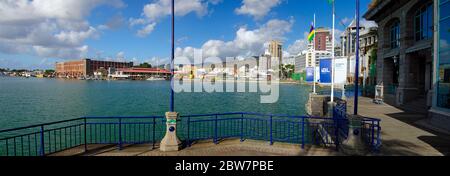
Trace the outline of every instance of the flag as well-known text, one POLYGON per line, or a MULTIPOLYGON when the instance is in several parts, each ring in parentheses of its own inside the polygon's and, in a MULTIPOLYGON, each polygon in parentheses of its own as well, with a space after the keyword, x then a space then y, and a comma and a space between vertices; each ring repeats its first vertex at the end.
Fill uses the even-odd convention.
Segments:
POLYGON ((334 0, 327 0, 329 4, 335 3, 334 2, 334 0))
POLYGON ((312 23, 310 32, 308 36, 308 40, 310 43, 313 39, 314 41, 315 33, 315 29, 313 24, 312 23))

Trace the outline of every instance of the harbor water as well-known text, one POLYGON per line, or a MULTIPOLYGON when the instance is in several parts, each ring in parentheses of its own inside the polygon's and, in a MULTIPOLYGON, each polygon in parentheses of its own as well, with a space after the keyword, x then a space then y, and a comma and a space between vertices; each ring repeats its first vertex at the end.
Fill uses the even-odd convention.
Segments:
MULTIPOLYGON (((170 87, 170 82, 166 81, 96 81, 74 80, 4 77, 0 77, 0 129, 6 129, 42 123, 77 118, 85 116, 151 116, 155 115, 162 116, 169 109, 170 87)), ((181 115, 235 112, 252 112, 272 114, 305 115, 304 106, 312 87, 298 84, 280 84, 280 89, 278 102, 271 104, 260 104, 260 96, 264 93, 205 93, 175 93, 175 108, 181 115)))

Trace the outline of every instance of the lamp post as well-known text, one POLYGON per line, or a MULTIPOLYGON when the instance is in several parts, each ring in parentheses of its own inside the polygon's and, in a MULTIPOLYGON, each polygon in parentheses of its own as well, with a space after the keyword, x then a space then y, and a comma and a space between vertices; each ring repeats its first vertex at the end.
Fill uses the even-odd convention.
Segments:
POLYGON ((170 111, 165 113, 166 117, 166 132, 165 136, 162 140, 160 146, 160 150, 164 152, 166 152, 179 151, 181 147, 181 142, 177 136, 176 132, 177 130, 177 120, 179 116, 179 115, 174 109, 174 89, 173 91, 174 83, 174 59, 175 55, 174 50, 175 45, 174 41, 175 21, 175 4, 174 0, 172 0, 172 39, 171 68, 171 74, 172 74, 170 90, 171 91, 170 100, 170 111))
POLYGON ((354 115, 358 115, 358 109, 359 83, 359 57, 360 59, 359 52, 360 44, 359 40, 360 28, 360 0, 356 0, 356 43, 356 55, 355 74, 355 86, 354 111, 354 115))

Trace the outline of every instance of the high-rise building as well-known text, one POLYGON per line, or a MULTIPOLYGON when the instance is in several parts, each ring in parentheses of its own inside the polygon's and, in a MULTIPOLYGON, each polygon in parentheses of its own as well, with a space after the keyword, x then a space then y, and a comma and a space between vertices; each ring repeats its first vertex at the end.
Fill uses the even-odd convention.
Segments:
MULTIPOLYGON (((320 27, 316 29, 315 40, 315 50, 318 51, 323 51, 332 52, 332 38, 331 31, 328 29, 321 27, 320 27)), ((312 42, 309 42, 308 47, 309 49, 313 49, 313 45, 314 41, 310 41, 312 42)))
POLYGON ((272 58, 272 59, 276 59, 275 58, 279 60, 279 63, 282 63, 283 54, 282 47, 282 43, 278 41, 274 40, 272 41, 271 41, 269 45, 269 49, 268 50, 272 58))
POLYGON ((308 49, 306 53, 306 67, 315 67, 319 66, 320 60, 322 58, 330 58, 332 55, 332 38, 331 31, 328 29, 321 27, 320 27, 316 29, 315 42, 315 47, 313 47, 314 41, 309 42, 308 47, 308 49))

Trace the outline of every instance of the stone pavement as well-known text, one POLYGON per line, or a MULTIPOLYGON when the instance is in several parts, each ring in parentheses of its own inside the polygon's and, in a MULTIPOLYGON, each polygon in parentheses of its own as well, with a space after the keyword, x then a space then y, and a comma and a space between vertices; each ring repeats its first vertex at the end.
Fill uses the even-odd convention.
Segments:
POLYGON ((51 156, 76 156, 74 155, 83 156, 337 156, 341 154, 332 149, 328 149, 317 147, 307 146, 302 150, 300 145, 287 144, 281 143, 275 143, 270 146, 268 142, 248 140, 241 143, 239 139, 230 139, 222 141, 216 146, 212 141, 204 141, 195 144, 178 152, 162 152, 157 148, 152 150, 152 146, 148 144, 124 146, 123 150, 118 150, 116 145, 89 145, 89 153, 83 153, 83 146, 75 148, 54 154, 51 156))
MULTIPOLYGON (((421 125, 419 122, 427 118, 425 114, 404 110, 385 104, 380 105, 374 104, 370 98, 360 97, 359 102, 359 115, 366 117, 378 118, 381 119, 381 129, 382 145, 380 155, 397 156, 441 156, 450 154, 450 136, 433 130, 421 125)), ((353 113, 353 99, 348 99, 348 109, 349 113, 353 113)))

